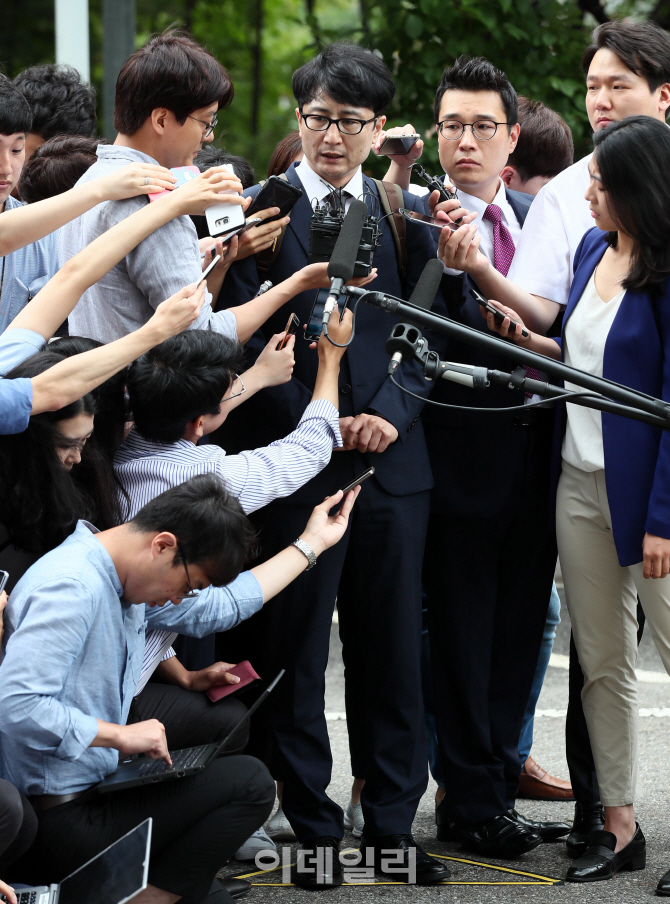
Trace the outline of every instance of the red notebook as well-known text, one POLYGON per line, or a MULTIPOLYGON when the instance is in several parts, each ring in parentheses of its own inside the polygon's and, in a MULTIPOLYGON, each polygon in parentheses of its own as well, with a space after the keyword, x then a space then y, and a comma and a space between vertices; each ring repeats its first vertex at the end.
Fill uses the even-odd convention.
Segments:
POLYGON ((206 693, 209 698, 212 702, 217 702, 222 699, 260 682, 261 678, 252 667, 249 661, 242 661, 229 670, 229 674, 237 675, 240 679, 239 683, 233 684, 223 684, 209 689, 206 693))

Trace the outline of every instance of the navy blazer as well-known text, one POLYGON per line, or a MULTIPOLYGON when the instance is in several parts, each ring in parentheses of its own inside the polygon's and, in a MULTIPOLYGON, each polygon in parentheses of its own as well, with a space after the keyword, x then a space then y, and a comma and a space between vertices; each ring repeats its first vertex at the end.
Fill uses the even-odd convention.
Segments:
MULTIPOLYGON (((520 457, 521 432, 516 423, 519 412, 478 412, 467 408, 505 408, 524 404, 524 393, 495 385, 484 391, 441 380, 435 384, 430 397, 434 401, 458 407, 446 408, 426 405, 422 417, 428 440, 428 449, 435 481, 431 502, 433 512, 467 518, 497 518, 517 491, 513 475, 517 473, 520 457), (496 462, 495 468, 490 466, 492 459, 496 462)), ((490 335, 486 321, 481 315, 481 308, 468 293, 473 282, 467 273, 461 276, 447 275, 443 278, 443 293, 451 318, 467 326, 490 335)), ((506 371, 513 369, 510 361, 486 349, 477 348, 457 340, 440 337, 438 347, 441 359, 506 371)), ((522 226, 534 196, 506 190, 507 199, 522 226)), ((548 426, 548 443, 552 439, 548 426)))
MULTIPOLYGON (((602 412, 602 423, 606 484, 615 544, 620 565, 625 567, 642 561, 642 544, 645 531, 670 540, 670 434, 652 426, 614 414, 602 412)), ((653 298, 645 291, 626 291, 605 343, 603 365, 603 377, 665 401, 670 401, 670 279, 667 279, 661 296, 653 298)), ((562 338, 567 324, 607 246, 607 234, 595 227, 585 234, 575 254, 574 277, 564 318, 562 338)), ((557 414, 554 453, 556 485, 560 472, 560 452, 567 421, 565 403, 560 403, 557 414)))
MULTIPOLYGON (((387 377, 389 358, 384 346, 398 318, 361 303, 356 315, 356 335, 342 360, 340 374, 340 413, 342 417, 374 410, 398 429, 398 440, 383 453, 367 455, 368 464, 376 466, 375 476, 386 491, 394 495, 403 495, 430 489, 433 483, 420 416, 423 403, 398 390, 387 377)), ((317 353, 309 348, 300 327, 296 340, 295 351, 296 365, 290 383, 262 391, 234 412, 229 430, 238 429, 238 438, 231 437, 227 443, 248 448, 265 445, 290 432, 295 428, 311 397, 318 367, 317 353)), ((380 272, 369 288, 397 296, 409 297, 427 261, 436 256, 437 246, 432 229, 407 222, 407 280, 404 294, 398 273, 395 244, 387 221, 382 219, 380 245, 375 250, 373 264, 380 272)), ((269 277, 276 286, 308 263, 309 232, 312 208, 305 192, 292 209, 279 254, 270 269, 269 277)), ((302 325, 306 323, 317 291, 311 290, 297 296, 277 311, 250 340, 248 347, 254 360, 272 335, 284 330, 289 314, 295 311, 302 325)), ((228 307, 250 299, 261 284, 254 257, 232 264, 223 285, 221 296, 223 306, 228 307)), ((413 392, 425 397, 430 389, 419 366, 415 362, 402 365, 399 381, 413 392)), ((404 206, 423 212, 423 200, 404 192, 404 206)), ((311 482, 304 494, 300 489, 291 499, 297 501, 318 498, 311 482)), ((290 182, 301 187, 295 166, 291 165, 286 175, 290 182)), ((377 188, 372 180, 363 176, 365 189, 378 198, 377 188)), ((445 313, 439 295, 432 309, 445 313)), ((255 197, 261 187, 255 186, 244 193, 255 197)))

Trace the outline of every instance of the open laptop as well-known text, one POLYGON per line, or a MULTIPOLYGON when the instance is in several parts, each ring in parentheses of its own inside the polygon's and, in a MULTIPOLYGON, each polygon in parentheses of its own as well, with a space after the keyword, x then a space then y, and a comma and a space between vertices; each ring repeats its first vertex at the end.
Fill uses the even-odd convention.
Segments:
POLYGON ((221 741, 200 746, 170 751, 173 766, 168 766, 165 760, 142 757, 124 761, 95 788, 100 793, 108 793, 162 781, 178 779, 194 775, 205 769, 226 748, 239 729, 244 725, 272 691, 286 671, 282 670, 261 694, 256 701, 221 741))
MULTIPOLYGON (((16 889, 18 904, 123 904, 147 888, 152 827, 152 819, 149 818, 112 844, 58 884, 30 888, 16 889)), ((4 896, 0 896, 3 902, 7 900, 4 896)))

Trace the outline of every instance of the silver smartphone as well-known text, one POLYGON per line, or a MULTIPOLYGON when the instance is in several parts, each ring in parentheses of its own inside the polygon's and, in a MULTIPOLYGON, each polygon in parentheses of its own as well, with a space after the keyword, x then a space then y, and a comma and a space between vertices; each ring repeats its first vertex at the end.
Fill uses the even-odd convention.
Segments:
POLYGON ((0 593, 2 592, 7 582, 9 577, 9 572, 2 570, 0 570, 0 593))
POLYGON ((426 215, 416 211, 400 208, 399 211, 408 221, 432 227, 441 231, 445 227, 454 232, 461 226, 453 222, 426 215))
POLYGON ((221 259, 221 255, 216 255, 207 267, 202 273, 196 284, 196 288, 203 282, 212 270, 221 259))

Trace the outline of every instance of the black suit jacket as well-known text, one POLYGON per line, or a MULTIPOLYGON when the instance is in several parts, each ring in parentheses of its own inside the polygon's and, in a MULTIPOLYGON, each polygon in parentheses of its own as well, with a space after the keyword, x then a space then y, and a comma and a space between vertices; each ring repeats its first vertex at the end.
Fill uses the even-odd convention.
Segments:
MULTIPOLYGON (((367 455, 368 463, 376 468, 376 477, 383 488, 392 495, 404 495, 429 489, 433 484, 420 415, 423 403, 399 391, 386 376, 390 357, 384 347, 397 318, 361 303, 356 314, 356 337, 342 359, 340 375, 340 415, 344 417, 374 410, 398 428, 398 440, 383 453, 367 455)), ((295 428, 311 397, 318 367, 317 354, 303 337, 302 325, 307 323, 316 292, 312 290, 298 295, 271 317, 247 344, 254 361, 272 335, 284 329, 290 312, 297 313, 301 324, 295 344, 296 367, 290 383, 262 391, 234 412, 222 443, 228 448, 250 448, 267 444, 287 434, 295 428)), ((308 263, 309 231, 312 210, 306 192, 294 206, 279 254, 270 269, 269 277, 276 286, 308 263)), ((387 220, 382 220, 380 245, 375 250, 373 264, 380 272, 369 288, 398 296, 403 296, 397 265, 396 250, 387 220)), ((423 226, 407 223, 408 261, 405 297, 409 297, 427 261, 436 256, 436 243, 431 230, 423 226)), ((221 299, 225 308, 240 303, 254 296, 260 284, 255 258, 251 258, 232 264, 223 285, 221 299)), ((291 501, 312 503, 334 489, 332 474, 325 473, 292 496, 291 501)), ((430 390, 417 363, 402 364, 399 382, 424 398, 430 390)), ((407 208, 423 211, 423 200, 405 192, 404 203, 407 208)), ((295 165, 286 172, 289 181, 301 187, 295 165)), ((364 176, 365 190, 379 197, 373 181, 364 176)), ((432 309, 444 313, 443 299, 439 295, 432 309)), ((259 185, 244 192, 246 196, 258 194, 259 185)), ((336 453, 334 458, 339 459, 349 453, 336 453)))
MULTIPOLYGON (((523 427, 519 426, 519 412, 485 412, 443 408, 427 405, 422 417, 426 431, 430 458, 435 480, 432 503, 433 511, 475 518, 495 517, 515 492, 515 482, 523 427)), ((523 404, 524 393, 494 386, 485 390, 475 390, 442 380, 436 383, 430 398, 439 402, 474 408, 503 408, 523 404)), ((443 279, 443 295, 451 318, 482 332, 489 332, 479 306, 468 293, 473 283, 467 274, 460 276, 445 275, 443 279)), ((486 350, 441 337, 439 343, 440 357, 450 361, 466 363, 509 372, 513 367, 511 362, 486 350)), ((507 199, 522 226, 534 196, 507 190, 507 199)))

